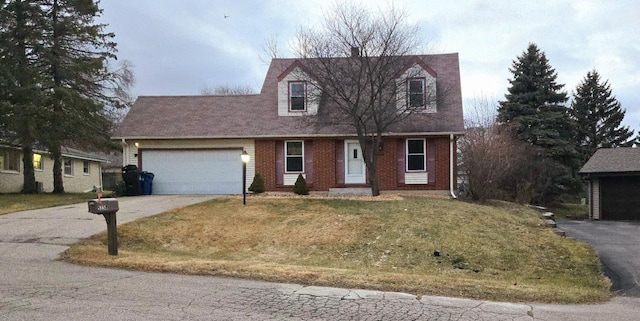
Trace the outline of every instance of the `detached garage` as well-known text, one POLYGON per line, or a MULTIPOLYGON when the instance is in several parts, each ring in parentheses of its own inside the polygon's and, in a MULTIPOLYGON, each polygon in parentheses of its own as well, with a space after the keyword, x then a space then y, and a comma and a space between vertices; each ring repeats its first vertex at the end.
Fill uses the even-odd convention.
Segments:
POLYGON ((604 148, 597 150, 579 172, 588 180, 588 187, 590 210, 590 218, 597 220, 640 220, 640 148, 604 148))

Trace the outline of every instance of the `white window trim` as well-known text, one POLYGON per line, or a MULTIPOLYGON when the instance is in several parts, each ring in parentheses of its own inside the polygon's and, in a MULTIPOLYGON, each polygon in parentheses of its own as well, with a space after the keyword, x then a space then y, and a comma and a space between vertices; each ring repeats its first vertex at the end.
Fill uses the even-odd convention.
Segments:
POLYGON ((427 160, 426 154, 427 150, 426 149, 426 139, 422 138, 408 138, 405 142, 405 170, 407 173, 426 172, 427 170, 426 158, 427 160), (423 169, 421 170, 409 170, 408 166, 409 164, 409 141, 412 140, 421 140, 423 144, 423 153, 421 154, 414 153, 410 155, 423 155, 423 169))
POLYGON ((307 82, 302 80, 295 80, 293 81, 289 81, 288 84, 288 111, 294 113, 300 113, 307 112, 308 107, 307 100, 307 82), (299 83, 303 84, 304 88, 304 109, 300 110, 294 110, 290 107, 292 107, 292 88, 291 88, 293 84, 301 84, 299 83))
MULTIPOLYGON (((284 173, 304 173, 305 171, 305 159, 304 155, 305 145, 303 140, 288 140, 290 141, 285 141, 284 156, 284 173), (288 152, 287 154, 288 148, 288 143, 293 143, 296 142, 300 142, 302 145, 302 150, 301 154, 302 158, 302 171, 288 171, 287 168, 287 162, 288 152)), ((294 156, 297 157, 299 156, 294 156)))
POLYGON ((91 175, 91 162, 87 160, 83 160, 83 175, 87 176, 91 175), (84 161, 85 162, 87 162, 87 168, 86 166, 87 171, 85 171, 84 161))
POLYGON ((74 177, 73 173, 74 173, 73 159, 67 158, 66 157, 63 161, 63 175, 66 177, 74 177), (71 174, 67 174, 66 171, 66 166, 65 164, 68 159, 70 163, 70 170, 71 174))
POLYGON ((427 95, 426 90, 426 78, 421 77, 417 77, 415 78, 411 78, 407 79, 407 107, 410 108, 422 109, 426 109, 426 99, 427 95), (411 88, 410 83, 413 81, 420 81, 422 84, 422 104, 419 106, 411 106, 411 95, 412 93, 410 89, 411 88))

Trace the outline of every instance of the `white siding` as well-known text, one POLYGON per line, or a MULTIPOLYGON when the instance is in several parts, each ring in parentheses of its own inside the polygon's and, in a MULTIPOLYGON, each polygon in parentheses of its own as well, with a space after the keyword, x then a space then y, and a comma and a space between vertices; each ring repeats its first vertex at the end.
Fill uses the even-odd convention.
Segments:
POLYGON ((299 68, 296 68, 278 83, 278 116, 292 116, 315 115, 317 114, 319 103, 318 104, 319 91, 310 77, 299 68), (305 112, 298 111, 290 112, 289 109, 289 90, 288 86, 290 81, 307 81, 307 94, 306 105, 307 111, 305 112))
POLYGON ((428 184, 428 173, 426 172, 407 172, 409 173, 405 173, 405 184, 428 184))
POLYGON ((593 211, 592 215, 592 219, 599 220, 600 220, 601 216, 600 209, 600 194, 599 181, 596 177, 592 181, 592 194, 591 192, 592 199, 592 203, 591 207, 593 211))
MULTIPOLYGON (((283 180, 283 184, 286 186, 291 186, 295 185, 295 183, 299 175, 298 173, 294 174, 284 174, 283 180)), ((307 179, 306 178, 306 174, 302 174, 303 178, 307 179)))
MULTIPOLYGON (((425 78, 426 82, 425 86, 426 94, 425 98, 427 103, 424 113, 433 113, 437 112, 436 95, 436 79, 419 65, 415 64, 402 75, 398 78, 397 82, 398 88, 402 88, 406 89, 406 84, 407 78, 425 78)), ((404 110, 407 103, 406 90, 402 90, 398 93, 397 106, 398 110, 404 110)))

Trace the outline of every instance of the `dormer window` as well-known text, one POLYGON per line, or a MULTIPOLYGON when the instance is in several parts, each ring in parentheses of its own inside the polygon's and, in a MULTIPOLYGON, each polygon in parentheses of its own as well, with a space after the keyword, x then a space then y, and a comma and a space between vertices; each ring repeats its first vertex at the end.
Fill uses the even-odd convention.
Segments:
POLYGON ((300 81, 294 82, 289 82, 289 111, 306 111, 306 82, 300 81))
POLYGON ((407 99, 408 97, 408 106, 411 108, 421 108, 425 107, 425 78, 415 78, 413 79, 409 79, 407 84, 408 92, 407 99))

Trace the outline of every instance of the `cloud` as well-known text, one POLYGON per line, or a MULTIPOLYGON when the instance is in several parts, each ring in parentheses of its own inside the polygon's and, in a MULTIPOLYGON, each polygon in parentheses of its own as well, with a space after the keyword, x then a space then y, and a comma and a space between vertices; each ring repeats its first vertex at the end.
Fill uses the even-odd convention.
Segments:
MULTIPOLYGON (((590 69, 596 68, 611 83, 613 91, 627 110, 626 123, 636 129, 640 124, 640 72, 640 3, 634 0, 603 1, 589 0, 527 1, 478 0, 456 1, 395 0, 393 4, 408 11, 408 21, 419 25, 426 48, 433 47, 440 52, 458 52, 460 57, 463 99, 472 98, 480 94, 495 95, 502 100, 507 88, 511 64, 526 48, 529 42, 535 42, 543 50, 558 73, 558 82, 566 84, 565 90, 570 93, 590 69)), ((197 94, 201 87, 220 84, 247 84, 260 88, 267 67, 259 57, 265 56, 262 47, 266 38, 277 34, 281 52, 291 57, 287 44, 300 26, 316 26, 325 12, 338 0, 324 1, 269 0, 248 2, 225 0, 213 1, 201 0, 179 1, 157 0, 137 0, 133 1, 102 1, 103 19, 116 34, 120 58, 133 61, 137 80, 135 94, 156 95, 197 94)), ((386 8, 390 2, 383 0, 362 2, 374 10, 386 8)))

